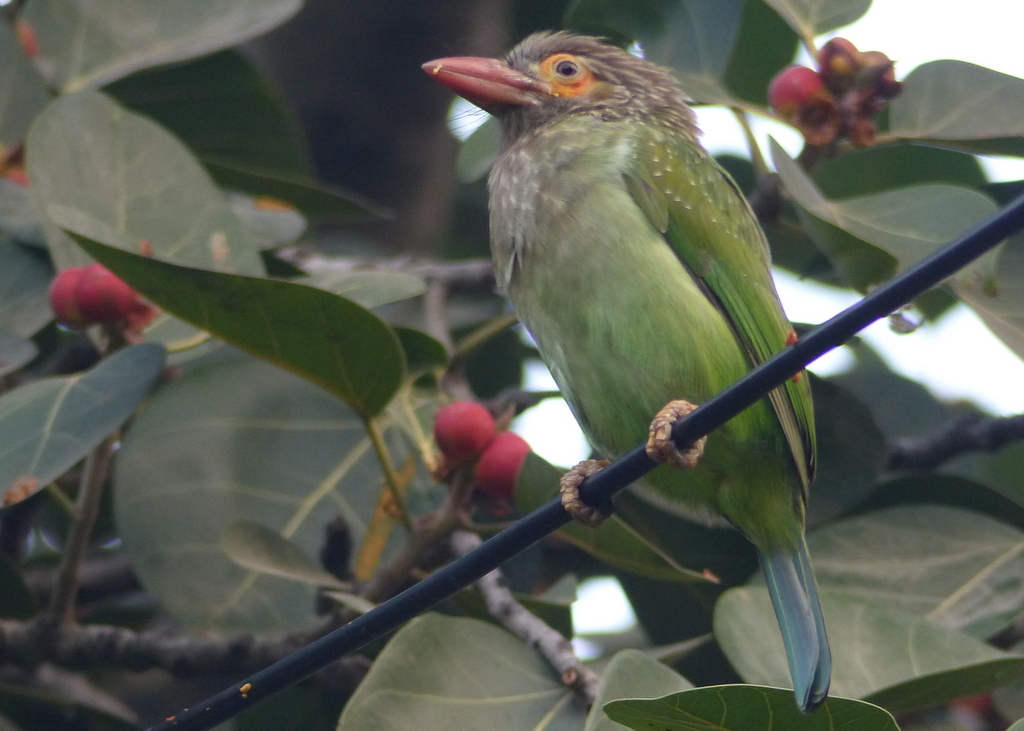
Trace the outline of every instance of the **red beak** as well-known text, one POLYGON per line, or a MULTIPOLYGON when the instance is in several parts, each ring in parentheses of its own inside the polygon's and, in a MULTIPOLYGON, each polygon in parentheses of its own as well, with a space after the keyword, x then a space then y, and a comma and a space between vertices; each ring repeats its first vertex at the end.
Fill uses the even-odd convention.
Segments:
POLYGON ((422 68, 452 91, 485 110, 504 105, 530 106, 540 103, 537 94, 550 95, 550 88, 542 82, 510 68, 507 63, 496 59, 476 57, 451 57, 434 60, 423 64, 422 68))

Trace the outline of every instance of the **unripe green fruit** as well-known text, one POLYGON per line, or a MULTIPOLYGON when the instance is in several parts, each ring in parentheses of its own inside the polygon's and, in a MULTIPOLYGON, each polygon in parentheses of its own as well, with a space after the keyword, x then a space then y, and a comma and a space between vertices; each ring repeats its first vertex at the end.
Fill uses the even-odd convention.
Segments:
POLYGON ((459 401, 440 408, 435 416, 434 431, 435 439, 441 451, 453 466, 470 462, 480 455, 496 436, 496 425, 493 417, 487 409, 478 403, 470 401, 459 401))
POLYGON ((502 432, 496 436, 480 457, 475 470, 476 482, 479 492, 492 499, 509 501, 514 498, 516 482, 527 455, 531 450, 530 445, 520 436, 512 432, 502 432))
POLYGON ((75 306, 83 318, 92 322, 111 323, 123 320, 132 309, 138 299, 138 294, 126 283, 100 264, 96 263, 84 268, 74 291, 75 306))

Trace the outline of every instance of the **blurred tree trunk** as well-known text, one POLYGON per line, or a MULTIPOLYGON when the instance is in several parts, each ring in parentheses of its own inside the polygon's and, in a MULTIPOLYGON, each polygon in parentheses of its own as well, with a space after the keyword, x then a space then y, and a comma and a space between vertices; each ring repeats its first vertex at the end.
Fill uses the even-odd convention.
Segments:
POLYGON ((454 182, 451 171, 457 145, 445 125, 451 94, 422 74, 421 63, 444 55, 494 55, 502 52, 510 39, 510 0, 307 0, 305 8, 288 24, 249 45, 254 56, 279 83, 307 133, 317 172, 324 179, 351 189, 394 211, 394 218, 361 229, 393 250, 429 255, 437 250, 445 234, 451 211, 454 182))

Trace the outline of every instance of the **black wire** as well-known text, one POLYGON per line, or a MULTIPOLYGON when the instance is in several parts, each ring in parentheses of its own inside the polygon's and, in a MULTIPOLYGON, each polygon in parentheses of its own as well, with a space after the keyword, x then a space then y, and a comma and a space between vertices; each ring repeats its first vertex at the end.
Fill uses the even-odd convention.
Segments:
MULTIPOLYGON (((554 499, 464 556, 362 616, 226 690, 152 727, 150 731, 205 731, 391 631, 470 584, 569 521, 558 499, 554 499)), ((672 430, 676 444, 685 445, 719 427, 832 348, 837 347, 872 322, 892 312, 941 282, 1024 226, 1024 194, 960 238, 901 273, 846 310, 806 334, 799 342, 773 357, 691 413, 672 430)), ((581 488, 581 499, 590 504, 600 504, 657 466, 639 446, 587 480, 581 488)))

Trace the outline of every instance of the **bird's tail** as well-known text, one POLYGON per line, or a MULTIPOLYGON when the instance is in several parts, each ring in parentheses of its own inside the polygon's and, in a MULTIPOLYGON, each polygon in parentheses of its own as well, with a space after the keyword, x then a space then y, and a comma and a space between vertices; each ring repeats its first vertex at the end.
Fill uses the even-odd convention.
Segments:
POLYGON ((762 568, 784 641, 797 704, 804 713, 814 711, 826 698, 831 678, 831 657, 822 613, 805 543, 801 541, 800 549, 794 554, 781 551, 761 555, 762 568))

